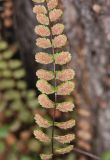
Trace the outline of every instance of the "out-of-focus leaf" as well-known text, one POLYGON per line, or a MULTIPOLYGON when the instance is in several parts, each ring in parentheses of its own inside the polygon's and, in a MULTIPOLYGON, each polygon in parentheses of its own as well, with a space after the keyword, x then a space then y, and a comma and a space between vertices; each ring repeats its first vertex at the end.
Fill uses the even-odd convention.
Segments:
POLYGON ((13 114, 12 110, 8 109, 7 109, 4 114, 5 114, 6 117, 10 117, 14 115, 13 114))
POLYGON ((12 77, 12 72, 9 70, 5 70, 2 72, 2 76, 5 78, 9 78, 12 77))
POLYGON ((9 132, 9 127, 7 126, 3 126, 5 127, 0 127, 0 138, 4 138, 7 137, 7 136, 9 132))
POLYGON ((22 160, 32 160, 30 157, 26 156, 22 156, 21 159, 22 160))
POLYGON ((4 94, 5 99, 8 100, 20 99, 21 96, 19 91, 15 90, 8 90, 10 91, 6 91, 4 94))
POLYGON ((39 152, 41 148, 41 144, 37 141, 34 140, 36 139, 33 139, 29 141, 28 146, 28 147, 31 151, 39 153, 37 152, 39 152))
POLYGON ((14 53, 10 50, 6 50, 8 51, 3 52, 3 58, 6 59, 10 59, 13 55, 14 53))
POLYGON ((21 67, 22 64, 20 60, 17 60, 13 59, 15 60, 10 60, 8 65, 10 69, 16 69, 20 67, 21 67))
POLYGON ((2 101, 1 103, 0 101, 0 112, 4 110, 7 104, 7 103, 2 101))
POLYGON ((74 153, 70 154, 67 156, 67 160, 75 160, 76 159, 74 154, 72 154, 74 153))
POLYGON ((110 151, 103 153, 102 156, 102 160, 110 160, 110 151))
POLYGON ((38 104, 37 98, 35 99, 29 100, 27 103, 29 107, 29 108, 33 109, 31 108, 37 108, 38 104))
POLYGON ((24 69, 20 69, 13 72, 13 77, 16 79, 21 79, 25 77, 25 73, 24 69))
POLYGON ((0 41, 0 50, 3 50, 7 48, 8 46, 8 44, 4 41, 0 41))
MULTIPOLYGON (((21 90, 23 90, 27 88, 27 85, 25 81, 19 80, 16 84, 17 88, 21 90)), ((26 93, 27 93, 27 92, 26 91, 26 93)))
POLYGON ((33 119, 31 112, 30 114, 30 111, 26 110, 22 110, 19 115, 18 117, 20 121, 24 122, 28 123, 26 122, 30 123, 34 120, 33 119))
POLYGON ((8 153, 7 160, 17 160, 17 155, 14 153, 10 153, 9 155, 8 153))
POLYGON ((21 126, 21 125, 20 121, 17 121, 13 122, 13 123, 10 127, 10 131, 14 132, 18 130, 21 126))
POLYGON ((5 143, 4 142, 0 142, 0 153, 3 153, 5 150, 5 143))
POLYGON ((27 95, 27 99, 31 99, 35 97, 36 95, 35 91, 34 90, 30 90, 29 92, 28 90, 26 97, 27 95))
POLYGON ((24 103, 20 100, 16 100, 18 101, 13 101, 11 104, 11 108, 10 109, 15 111, 19 111, 23 108, 20 107, 24 106, 24 103))
POLYGON ((2 69, 4 69, 2 70, 7 69, 7 67, 8 67, 6 62, 5 61, 1 61, 0 64, 0 70, 2 69))
POLYGON ((7 80, 2 80, 0 83, 0 88, 1 90, 10 89, 14 87, 15 85, 15 81, 11 79, 7 80))

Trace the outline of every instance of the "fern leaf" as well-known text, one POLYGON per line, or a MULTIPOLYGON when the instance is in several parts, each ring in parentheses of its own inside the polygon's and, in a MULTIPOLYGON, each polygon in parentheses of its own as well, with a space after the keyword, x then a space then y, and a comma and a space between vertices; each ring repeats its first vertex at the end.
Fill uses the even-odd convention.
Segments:
POLYGON ((45 25, 49 25, 49 18, 44 14, 37 14, 36 19, 37 17, 37 21, 41 24, 45 25))
POLYGON ((46 1, 44 0, 32 0, 33 2, 38 3, 44 3, 46 1))
POLYGON ((69 134, 62 136, 58 136, 54 137, 55 140, 63 144, 69 143, 75 139, 75 135, 73 134, 69 134))
POLYGON ((65 47, 65 45, 67 42, 67 37, 64 35, 58 35, 60 36, 56 36, 53 40, 54 49, 55 48, 62 48, 64 45, 65 47))
POLYGON ((50 86, 52 85, 47 82, 48 81, 42 80, 38 80, 36 85, 40 92, 41 91, 43 93, 47 94, 51 94, 55 92, 53 86, 50 86))
POLYGON ((52 28, 52 34, 55 35, 59 35, 63 33, 64 29, 64 25, 60 23, 55 24, 52 28))
POLYGON ((48 27, 47 26, 39 25, 37 27, 36 25, 35 32, 36 34, 43 37, 47 37, 50 36, 50 31, 48 27))
POLYGON ((52 55, 49 54, 44 52, 40 52, 36 54, 35 58, 38 63, 45 64, 49 64, 53 62, 53 58, 52 55))
POLYGON ((58 123, 57 121, 56 126, 59 127, 60 129, 64 129, 65 130, 71 128, 75 126, 75 120, 70 120, 65 122, 60 122, 58 123))
POLYGON ((55 153, 56 151, 56 154, 60 155, 65 154, 66 154, 72 151, 74 147, 73 145, 70 145, 64 148, 56 149, 55 153))
POLYGON ((36 76, 41 79, 43 79, 49 81, 53 79, 54 77, 54 75, 52 71, 44 70, 45 69, 40 69, 36 72, 36 76))
POLYGON ((54 102, 49 99, 47 95, 43 94, 42 94, 38 96, 38 101, 42 107, 49 109, 50 108, 54 108, 55 104, 54 106, 54 102))
POLYGON ((61 65, 67 64, 71 59, 71 54, 68 52, 59 52, 61 53, 57 53, 54 55, 55 63, 61 65))
POLYGON ((44 133, 40 130, 36 130, 35 129, 34 134, 36 138, 37 139, 42 142, 46 143, 50 143, 51 139, 44 133))
POLYGON ((34 120, 35 118, 36 123, 40 126, 39 127, 45 128, 49 128, 51 125, 48 120, 44 119, 41 115, 37 114, 36 113, 34 120))
POLYGON ((42 160, 51 160, 52 158, 52 154, 41 154, 40 156, 42 160))
POLYGON ((65 81, 72 80, 74 78, 75 74, 74 70, 72 69, 65 69, 61 71, 57 71, 56 74, 56 79, 60 80, 61 81, 65 81))
POLYGON ((33 13, 38 14, 47 14, 47 12, 46 8, 42 5, 35 5, 33 8, 33 13))
POLYGON ((70 93, 74 90, 75 86, 74 82, 70 81, 66 81, 68 82, 65 82, 58 86, 57 93, 57 95, 70 95, 70 93))
POLYGON ((38 38, 36 41, 36 45, 39 47, 44 49, 51 48, 52 44, 51 45, 50 39, 42 38, 38 38))
POLYGON ((47 4, 49 10, 51 10, 57 7, 58 3, 58 0, 49 0, 47 4))
POLYGON ((61 102, 63 103, 58 103, 56 108, 60 111, 63 112, 68 112, 73 111, 74 107, 75 107, 73 103, 71 102, 61 102))
POLYGON ((50 11, 49 16, 51 22, 55 22, 60 19, 63 13, 61 9, 52 9, 54 10, 50 11))

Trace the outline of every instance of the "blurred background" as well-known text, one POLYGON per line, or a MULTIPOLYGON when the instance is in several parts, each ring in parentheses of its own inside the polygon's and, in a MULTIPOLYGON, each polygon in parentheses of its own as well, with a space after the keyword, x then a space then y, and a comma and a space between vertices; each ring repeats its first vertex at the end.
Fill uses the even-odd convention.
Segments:
MULTIPOLYGON (((76 119, 77 124, 73 131, 76 135, 75 147, 102 157, 103 160, 110 160, 110 0, 59 0, 60 6, 64 11, 63 21, 65 25, 65 31, 66 31, 69 43, 69 49, 72 55, 72 60, 70 66, 75 69, 76 73, 75 82, 76 80, 76 89, 70 98, 74 101, 76 108, 73 115, 76 119)), ((32 12, 33 3, 29 0, 0 0, 0 160, 41 160, 37 154, 44 148, 33 136, 33 131, 36 126, 33 119, 34 114, 41 111, 37 99, 38 92, 36 88, 36 80, 35 72, 40 67, 35 61, 34 56, 38 49, 36 48, 35 43, 36 36, 34 32, 34 28, 37 23, 34 15, 32 12)), ((84 155, 72 153, 65 160, 91 160, 84 155)), ((56 119, 60 118, 60 114, 59 111, 56 115, 56 119)), ((45 112, 41 114, 46 114, 46 110, 45 112)), ((49 114, 52 115, 51 111, 49 114)))

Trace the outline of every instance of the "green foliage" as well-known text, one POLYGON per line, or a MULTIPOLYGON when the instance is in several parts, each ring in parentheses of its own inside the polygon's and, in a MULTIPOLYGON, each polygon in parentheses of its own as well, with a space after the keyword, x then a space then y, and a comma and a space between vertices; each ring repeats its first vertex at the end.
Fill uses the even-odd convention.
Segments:
POLYGON ((0 129, 0 138, 6 138, 8 134, 9 130, 10 129, 6 126, 2 127, 0 129))
POLYGON ((34 160, 33 156, 27 156, 32 153, 36 153, 36 148, 39 152, 42 146, 38 146, 38 143, 34 143, 32 133, 32 128, 34 125, 33 114, 38 106, 38 102, 36 98, 36 92, 33 90, 28 89, 28 85, 25 79, 26 73, 24 69, 21 61, 16 54, 19 54, 15 52, 17 50, 16 46, 11 46, 10 49, 8 45, 5 41, 0 41, 0 153, 6 153, 5 156, 6 154, 5 160, 17 160, 19 156, 21 160, 34 160), (24 152, 26 152, 26 156, 24 156, 24 152))
POLYGON ((5 150, 5 143, 4 142, 0 142, 0 153, 3 153, 5 150))
POLYGON ((110 160, 110 151, 103 153, 102 156, 102 160, 110 160))

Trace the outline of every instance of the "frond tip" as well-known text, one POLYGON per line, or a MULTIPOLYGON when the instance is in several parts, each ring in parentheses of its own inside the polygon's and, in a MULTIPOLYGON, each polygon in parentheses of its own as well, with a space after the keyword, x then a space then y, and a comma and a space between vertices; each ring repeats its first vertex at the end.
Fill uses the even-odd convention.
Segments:
POLYGON ((44 80, 38 80, 36 85, 40 92, 47 94, 50 94, 54 93, 54 90, 53 86, 46 81, 44 80))
POLYGON ((63 144, 68 143, 69 143, 75 139, 75 135, 73 134, 69 134, 62 136, 58 136, 54 137, 55 140, 63 144))
POLYGON ((58 127, 61 129, 65 129, 63 130, 69 129, 75 126, 75 120, 68 120, 70 121, 62 122, 57 122, 56 125, 58 127))
POLYGON ((53 62, 53 58, 52 55, 49 54, 44 52, 40 52, 35 55, 35 59, 38 63, 45 64, 49 64, 53 62))
POLYGON ((51 125, 48 120, 44 119, 41 115, 37 114, 36 113, 34 120, 35 118, 36 123, 40 126, 39 127, 45 128, 49 128, 51 125))
POLYGON ((47 95, 43 94, 42 94, 38 96, 38 101, 42 107, 49 109, 50 108, 54 108, 54 102, 49 99, 47 95))
POLYGON ((62 154, 66 154, 72 151, 74 147, 73 145, 70 145, 64 148, 56 149, 55 153, 56 151, 56 154, 61 155, 62 154))
POLYGON ((35 129, 34 134, 36 138, 37 139, 42 142, 47 143, 49 143, 51 140, 47 135, 40 130, 36 130, 35 129))

